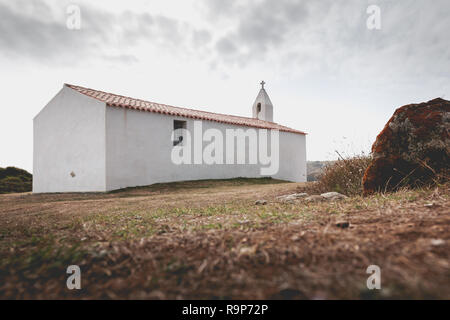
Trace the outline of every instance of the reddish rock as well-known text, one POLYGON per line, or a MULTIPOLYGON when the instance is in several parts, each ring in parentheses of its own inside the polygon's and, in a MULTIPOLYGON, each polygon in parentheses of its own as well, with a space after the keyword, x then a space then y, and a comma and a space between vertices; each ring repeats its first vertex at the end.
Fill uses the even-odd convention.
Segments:
POLYGON ((366 170, 363 179, 363 186, 365 195, 378 191, 393 190, 405 185, 414 186, 419 186, 429 182, 436 177, 435 173, 448 175, 449 171, 450 151, 450 101, 438 98, 424 103, 406 105, 396 110, 394 114, 377 137, 372 147, 373 160, 366 170))

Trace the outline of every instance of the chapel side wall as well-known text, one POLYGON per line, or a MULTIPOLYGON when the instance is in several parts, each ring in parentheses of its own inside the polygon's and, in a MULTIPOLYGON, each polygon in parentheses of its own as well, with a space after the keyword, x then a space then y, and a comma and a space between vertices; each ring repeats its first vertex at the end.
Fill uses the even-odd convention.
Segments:
POLYGON ((306 161, 306 135, 292 133, 290 132, 280 132, 280 163, 279 172, 273 177, 281 180, 285 180, 295 182, 307 182, 306 161))
POLYGON ((65 86, 59 92, 34 119, 33 124, 34 139, 33 162, 33 193, 61 192, 100 192, 106 190, 105 179, 105 104, 81 94, 65 86))
MULTIPOLYGON (((174 120, 182 120, 187 122, 187 131, 194 132, 194 119, 170 116, 161 114, 114 107, 107 107, 106 112, 106 185, 107 191, 126 187, 143 186, 163 182, 182 181, 208 179, 226 179, 240 177, 256 178, 261 177, 259 164, 240 164, 208 165, 188 164, 177 165, 172 162, 171 157, 173 147, 171 137, 174 120)), ((279 160, 283 166, 290 166, 282 169, 273 177, 294 181, 306 181, 306 162, 304 162, 305 170, 302 169, 304 154, 300 151, 304 145, 303 135, 287 134, 280 132, 280 151, 290 153, 279 160), (290 145, 285 144, 298 143, 300 148, 294 148, 290 145), (300 163, 292 164, 293 159, 299 159, 300 163), (300 173, 292 173, 291 170, 298 170, 300 173)), ((212 128, 220 130, 225 138, 225 129, 242 129, 246 130, 251 128, 209 121, 202 121, 203 132, 212 128)), ((203 148, 209 143, 203 141, 203 148)), ((235 142, 235 155, 237 146, 235 142)))

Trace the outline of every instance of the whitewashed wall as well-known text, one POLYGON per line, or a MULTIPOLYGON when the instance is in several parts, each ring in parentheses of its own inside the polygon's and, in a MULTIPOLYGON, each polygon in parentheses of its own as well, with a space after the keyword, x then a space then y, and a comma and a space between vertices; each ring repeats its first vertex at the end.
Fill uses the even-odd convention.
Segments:
POLYGON ((50 192, 69 192, 106 191, 105 178, 105 104, 81 94, 67 87, 63 88, 34 119, 33 182, 33 192, 37 193, 50 192), (72 171, 76 176, 71 176, 72 171))
MULTIPOLYGON (((120 108, 106 107, 104 103, 79 93, 65 86, 34 119, 34 140, 33 193, 52 192, 102 192, 126 187, 150 185, 154 183, 206 179, 223 179, 239 177, 261 177, 259 164, 187 165, 176 165, 171 161, 173 120, 187 120, 187 129, 193 133, 194 120, 153 113, 120 108)), ((280 132, 280 161, 279 172, 272 177, 284 180, 301 182, 306 180, 306 159, 305 136, 299 134, 280 132)), ((203 131, 213 128, 220 130, 225 137, 225 129, 246 129, 251 128, 208 121, 202 121, 203 131)), ((203 148, 209 143, 203 142, 203 148)), ((237 146, 235 142, 235 154, 237 146)))
MULTIPOLYGON (((162 182, 208 179, 222 179, 238 177, 260 177, 260 165, 239 165, 235 164, 215 165, 199 165, 195 164, 187 165, 176 165, 171 162, 173 120, 182 120, 187 121, 187 129, 193 132, 194 119, 181 118, 153 113, 120 108, 107 107, 106 112, 106 189, 111 190, 133 186, 142 186, 162 182)), ((305 135, 284 132, 280 132, 280 168, 278 173, 273 177, 290 181, 306 181, 306 160, 305 135)), ((250 128, 208 121, 203 121, 203 131, 212 128, 218 129, 225 135, 225 129, 250 128)))

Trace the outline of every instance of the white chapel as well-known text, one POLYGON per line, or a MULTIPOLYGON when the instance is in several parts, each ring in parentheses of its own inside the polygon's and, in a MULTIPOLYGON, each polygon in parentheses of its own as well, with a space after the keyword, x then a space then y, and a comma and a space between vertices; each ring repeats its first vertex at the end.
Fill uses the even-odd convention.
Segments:
POLYGON ((66 84, 35 117, 33 123, 34 144, 33 159, 33 193, 59 192, 104 192, 129 187, 150 185, 155 183, 207 179, 224 179, 240 177, 270 177, 288 181, 301 182, 306 181, 306 133, 273 122, 274 107, 262 82, 261 87, 252 108, 252 117, 235 116, 166 105, 123 96, 74 85, 66 84))

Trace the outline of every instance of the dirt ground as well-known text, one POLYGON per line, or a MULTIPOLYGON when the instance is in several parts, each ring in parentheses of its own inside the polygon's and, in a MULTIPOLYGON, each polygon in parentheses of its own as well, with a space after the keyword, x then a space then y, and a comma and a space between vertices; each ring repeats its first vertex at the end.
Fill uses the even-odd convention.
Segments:
POLYGON ((288 183, 266 179, 236 179, 223 181, 205 181, 165 184, 104 194, 52 194, 46 195, 18 194, 0 195, 0 299, 118 299, 395 299, 450 299, 449 237, 450 213, 449 186, 352 198, 330 202, 306 203, 301 200, 290 203, 281 202, 275 197, 303 190, 305 184, 288 183), (66 286, 68 265, 78 265, 81 269, 81 290, 69 290, 66 286), (381 271, 381 290, 368 290, 366 283, 368 276, 366 270, 369 265, 378 265, 381 271), (267 205, 254 205, 257 199, 267 199, 267 205), (339 222, 349 222, 349 227, 343 227, 339 222))

